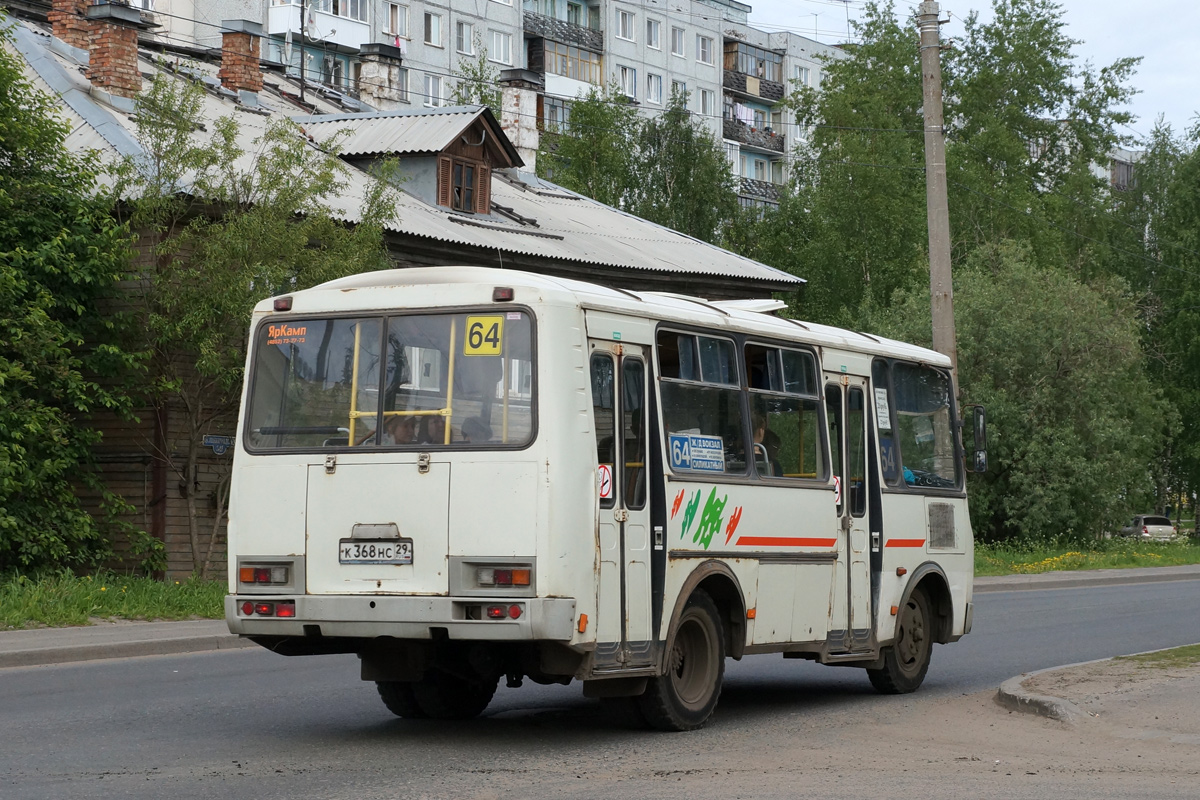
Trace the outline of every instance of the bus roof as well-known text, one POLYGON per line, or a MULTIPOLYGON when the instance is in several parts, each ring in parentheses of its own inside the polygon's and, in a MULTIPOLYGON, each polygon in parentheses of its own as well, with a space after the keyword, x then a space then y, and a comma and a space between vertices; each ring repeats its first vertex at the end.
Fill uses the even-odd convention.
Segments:
MULTIPOLYGON (((869 334, 773 315, 773 311, 781 310, 787 305, 774 299, 713 301, 684 294, 625 290, 576 280, 514 270, 463 266, 392 269, 349 276, 291 294, 295 313, 317 313, 403 307, 408 305, 402 292, 417 286, 465 285, 535 289, 539 293, 538 302, 561 303, 661 320, 778 337, 874 355, 894 356, 949 368, 950 358, 930 349, 869 334), (364 296, 357 290, 375 290, 364 296)), ((258 303, 255 312, 272 312, 272 298, 258 303)))

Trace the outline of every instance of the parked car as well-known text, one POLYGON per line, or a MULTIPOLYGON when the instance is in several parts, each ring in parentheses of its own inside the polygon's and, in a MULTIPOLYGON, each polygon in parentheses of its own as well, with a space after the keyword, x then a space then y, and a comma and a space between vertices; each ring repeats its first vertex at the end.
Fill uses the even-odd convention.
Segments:
POLYGON ((1168 517, 1156 515, 1138 515, 1133 518, 1130 524, 1121 529, 1121 536, 1139 539, 1145 541, 1169 541, 1176 537, 1177 530, 1168 517))

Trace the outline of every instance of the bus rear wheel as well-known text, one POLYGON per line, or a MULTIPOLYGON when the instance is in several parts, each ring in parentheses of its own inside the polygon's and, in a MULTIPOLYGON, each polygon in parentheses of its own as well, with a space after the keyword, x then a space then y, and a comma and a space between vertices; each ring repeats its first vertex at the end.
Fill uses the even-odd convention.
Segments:
POLYGON ((386 707, 393 713, 399 717, 413 719, 420 719, 428 716, 416 702, 412 683, 399 681, 376 681, 377 689, 386 707))
POLYGON ((899 611, 896 642, 883 650, 883 667, 879 669, 868 669, 867 674, 872 685, 880 692, 886 694, 897 694, 913 692, 921 685, 929 667, 933 641, 931 636, 929 603, 922 589, 916 588, 899 611))
POLYGON ((717 607, 706 592, 698 590, 689 599, 670 638, 670 645, 665 656, 664 674, 650 680, 645 693, 637 700, 644 719, 655 728, 668 731, 693 730, 704 725, 712 715, 720 696, 724 669, 724 642, 717 607))
POLYGON ((415 703, 425 715, 433 719, 458 720, 472 719, 484 711, 491 701, 498 684, 498 676, 484 677, 463 678, 440 670, 431 670, 418 682, 412 685, 415 703))

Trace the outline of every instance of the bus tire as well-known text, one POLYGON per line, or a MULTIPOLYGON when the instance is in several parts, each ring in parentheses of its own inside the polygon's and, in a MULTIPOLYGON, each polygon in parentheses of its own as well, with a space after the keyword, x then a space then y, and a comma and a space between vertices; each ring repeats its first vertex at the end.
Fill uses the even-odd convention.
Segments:
POLYGON ((638 705, 647 723, 657 729, 667 731, 683 731, 697 729, 709 720, 717 704, 721 691, 724 669, 724 640, 717 607, 706 592, 697 589, 689 598, 669 639, 670 645, 666 653, 663 675, 650 679, 645 693, 638 698, 638 705))
POLYGON ((451 720, 465 720, 474 718, 484 711, 492 699, 498 683, 498 675, 488 678, 478 677, 468 680, 440 670, 429 670, 422 680, 412 685, 415 702, 425 715, 432 719, 451 720))
POLYGON ((872 685, 880 692, 886 694, 899 694, 913 692, 921 685, 929 667, 933 642, 932 635, 930 607, 923 588, 916 588, 899 611, 896 642, 882 651, 883 668, 877 669, 868 669, 867 674, 872 685))
POLYGON ((412 683, 403 681, 376 681, 377 689, 386 707, 393 713, 401 718, 417 719, 426 718, 427 716, 417 703, 415 697, 412 683))

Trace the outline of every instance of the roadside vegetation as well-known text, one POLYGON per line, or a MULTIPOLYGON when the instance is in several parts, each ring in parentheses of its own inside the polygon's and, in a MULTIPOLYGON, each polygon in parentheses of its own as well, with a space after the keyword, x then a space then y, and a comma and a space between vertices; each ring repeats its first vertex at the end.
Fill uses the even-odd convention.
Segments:
POLYGON ((1017 541, 994 544, 977 543, 975 551, 975 576, 994 576, 1062 571, 1171 566, 1200 563, 1200 539, 1180 537, 1174 542, 1143 542, 1124 539, 1112 539, 1094 542, 1084 546, 1074 543, 1054 540, 1035 544, 1017 541))
POLYGON ((223 616, 223 600, 227 586, 222 582, 194 579, 161 582, 147 577, 125 576, 106 571, 80 576, 64 571, 32 577, 13 573, 0 578, 0 630, 46 627, 77 626, 107 620, 163 620, 218 619, 223 616))
POLYGON ((1128 661, 1147 668, 1161 668, 1166 669, 1188 667, 1200 664, 1200 644, 1196 644, 1148 653, 1136 655, 1118 657, 1116 661, 1128 661))

